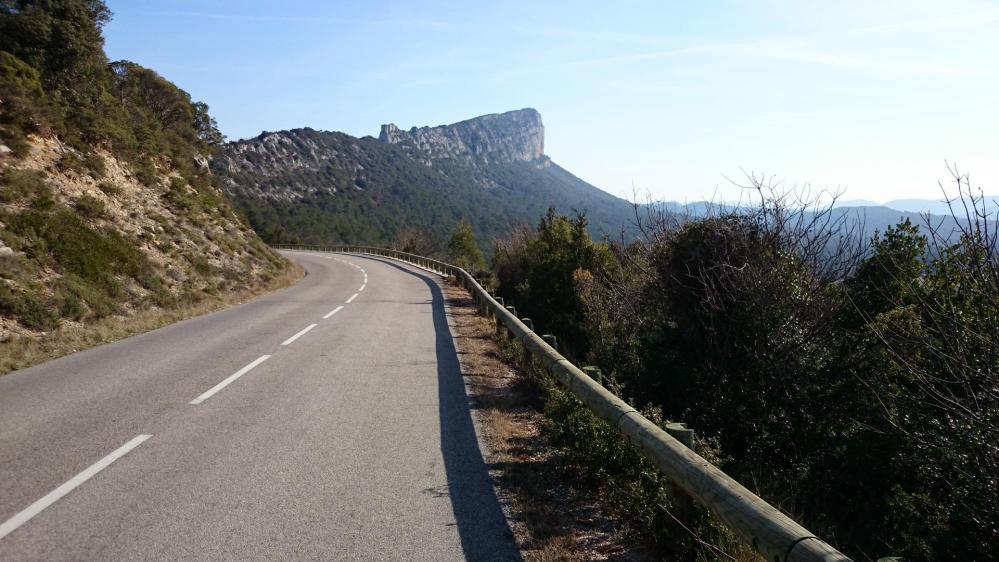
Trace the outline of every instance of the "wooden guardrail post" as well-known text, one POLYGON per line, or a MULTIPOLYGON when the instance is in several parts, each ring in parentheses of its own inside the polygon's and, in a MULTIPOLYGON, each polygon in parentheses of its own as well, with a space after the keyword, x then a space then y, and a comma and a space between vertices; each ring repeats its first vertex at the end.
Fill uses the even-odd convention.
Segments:
POLYGON ((498 311, 505 308, 504 303, 504 299, 501 297, 495 297, 494 300, 498 305, 498 309, 494 309, 490 308, 489 312, 492 317, 495 324, 495 328, 497 336, 501 335, 502 329, 502 320, 501 315, 498 311))
MULTIPOLYGON (((514 337, 514 333, 507 328, 505 324, 502 319, 498 319, 498 327, 499 327, 501 336, 505 337, 507 336, 514 337)), ((508 313, 517 318, 517 311, 515 306, 511 305, 508 305, 504 307, 508 313)))
MULTIPOLYGON (((526 345, 522 345, 522 368, 526 370, 532 363, 532 352, 526 345)), ((529 330, 534 331, 534 325, 532 319, 527 317, 519 319, 529 330)))
POLYGON ((600 368, 595 366, 584 366, 581 370, 585 373, 592 379, 603 386, 603 376, 602 372, 600 368))
MULTIPOLYGON (((668 487, 674 510, 674 515, 682 524, 687 525, 691 523, 695 514, 695 509, 692 497, 670 480, 668 487)), ((695 446, 695 438, 694 431, 688 428, 685 423, 678 422, 674 422, 666 425, 664 429, 670 435, 690 450, 696 453, 695 446)))

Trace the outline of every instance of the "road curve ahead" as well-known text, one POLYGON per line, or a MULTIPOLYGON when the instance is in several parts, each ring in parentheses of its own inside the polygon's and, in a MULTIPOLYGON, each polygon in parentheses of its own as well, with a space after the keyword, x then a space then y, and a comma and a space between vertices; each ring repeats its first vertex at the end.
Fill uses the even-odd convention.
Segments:
POLYGON ((288 252, 309 274, 294 286, 238 306, 0 377, 0 560, 247 560, 519 560, 519 556, 489 480, 472 423, 440 287, 434 275, 394 262, 365 256, 288 252))

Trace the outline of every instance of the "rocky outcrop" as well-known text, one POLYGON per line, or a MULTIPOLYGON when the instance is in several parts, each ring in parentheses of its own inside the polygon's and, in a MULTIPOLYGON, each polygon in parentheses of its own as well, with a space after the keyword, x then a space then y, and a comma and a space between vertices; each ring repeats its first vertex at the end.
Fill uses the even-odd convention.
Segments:
POLYGON ((428 160, 451 159, 478 161, 486 163, 530 162, 542 163, 547 160, 544 156, 544 129, 540 115, 535 109, 527 108, 498 114, 486 115, 449 125, 413 128, 406 132, 393 124, 382 125, 379 139, 383 142, 400 146, 411 151, 420 151, 428 160))
POLYGON ((256 138, 228 143, 224 150, 214 155, 210 167, 220 177, 224 189, 231 194, 253 195, 275 200, 292 200, 315 196, 332 195, 348 190, 361 190, 368 180, 362 161, 370 161, 372 148, 384 148, 372 137, 359 139, 337 132, 317 131, 310 128, 302 128, 286 131, 263 133, 256 138))
POLYGON ((269 240, 322 244, 349 243, 391 243, 406 232, 419 231, 444 240, 461 218, 473 224, 481 241, 508 235, 511 225, 535 223, 552 206, 561 212, 586 211, 594 234, 619 235, 634 217, 632 204, 601 191, 567 172, 544 155, 544 130, 538 112, 527 109, 495 115, 487 115, 447 126, 415 128, 405 132, 392 124, 383 126, 380 138, 369 136, 358 138, 337 132, 302 129, 265 133, 253 138, 229 143, 213 155, 211 166, 226 191, 258 231, 269 240))

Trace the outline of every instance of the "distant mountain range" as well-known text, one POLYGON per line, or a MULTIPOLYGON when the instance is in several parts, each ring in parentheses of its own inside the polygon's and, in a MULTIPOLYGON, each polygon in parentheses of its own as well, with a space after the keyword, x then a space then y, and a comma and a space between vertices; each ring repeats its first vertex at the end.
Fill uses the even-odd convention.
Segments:
POLYGON ((540 114, 531 108, 504 113, 487 115, 450 125, 403 130, 392 124, 383 125, 379 138, 358 138, 342 133, 301 129, 264 133, 255 138, 228 143, 212 160, 212 170, 221 178, 223 187, 260 235, 269 242, 340 243, 388 243, 405 230, 422 229, 442 239, 462 218, 471 222, 481 243, 507 234, 518 224, 535 224, 550 206, 566 214, 574 209, 588 213, 592 234, 618 236, 634 222, 632 204, 592 186, 563 169, 544 154, 544 130, 540 114))
MULTIPOLYGON (((840 201, 836 203, 836 207, 882 207, 898 211, 910 213, 929 213, 935 215, 952 216, 951 206, 943 199, 913 199, 897 199, 881 204, 868 200, 861 199, 840 201)), ((988 209, 995 211, 999 202, 999 196, 984 196, 988 209)), ((963 214, 964 209, 960 202, 955 201, 953 211, 959 215, 963 214)))
MULTIPOLYGON (((392 242, 403 233, 418 231, 442 241, 460 220, 469 220, 483 246, 522 224, 535 224, 550 206, 567 215, 574 210, 586 211, 593 236, 635 236, 635 216, 632 204, 592 186, 554 163, 544 152, 544 129, 540 114, 532 108, 487 115, 448 125, 402 129, 392 124, 382 125, 379 137, 354 137, 343 133, 300 129, 264 133, 254 138, 228 143, 214 156, 211 165, 223 188, 257 232, 268 242, 332 244, 341 243, 382 244, 392 242)), ((869 200, 838 201, 835 210, 862 224, 861 233, 868 237, 906 219, 923 226, 927 218, 942 231, 952 231, 956 225, 945 202, 922 199, 900 199, 881 205, 869 200)), ((700 216, 719 208, 707 202, 665 203, 677 212, 700 216)), ((722 204, 722 209, 733 210, 736 204, 722 204)))
MULTIPOLYGON (((942 237, 955 241, 958 234, 958 220, 965 222, 961 216, 955 221, 945 203, 940 203, 943 207, 933 205, 935 201, 913 199, 896 201, 907 204, 907 209, 936 209, 941 213, 916 210, 903 210, 863 200, 837 202, 832 210, 832 219, 837 220, 844 219, 846 223, 856 227, 859 234, 869 238, 878 233, 883 233, 887 228, 908 220, 925 231, 927 224, 931 225, 942 237)), ((669 202, 659 203, 673 212, 693 217, 701 217, 736 211, 741 207, 738 203, 715 203, 702 201, 687 203, 669 202)))

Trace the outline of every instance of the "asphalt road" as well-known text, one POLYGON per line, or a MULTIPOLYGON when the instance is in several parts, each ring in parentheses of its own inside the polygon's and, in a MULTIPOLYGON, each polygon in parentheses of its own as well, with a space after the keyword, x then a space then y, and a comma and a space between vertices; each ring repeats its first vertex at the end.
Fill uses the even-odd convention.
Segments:
POLYGON ((308 559, 313 560, 517 560, 518 556, 482 460, 436 275, 394 262, 362 256, 288 252, 309 274, 294 286, 238 306, 0 377, 0 560, 308 559))

